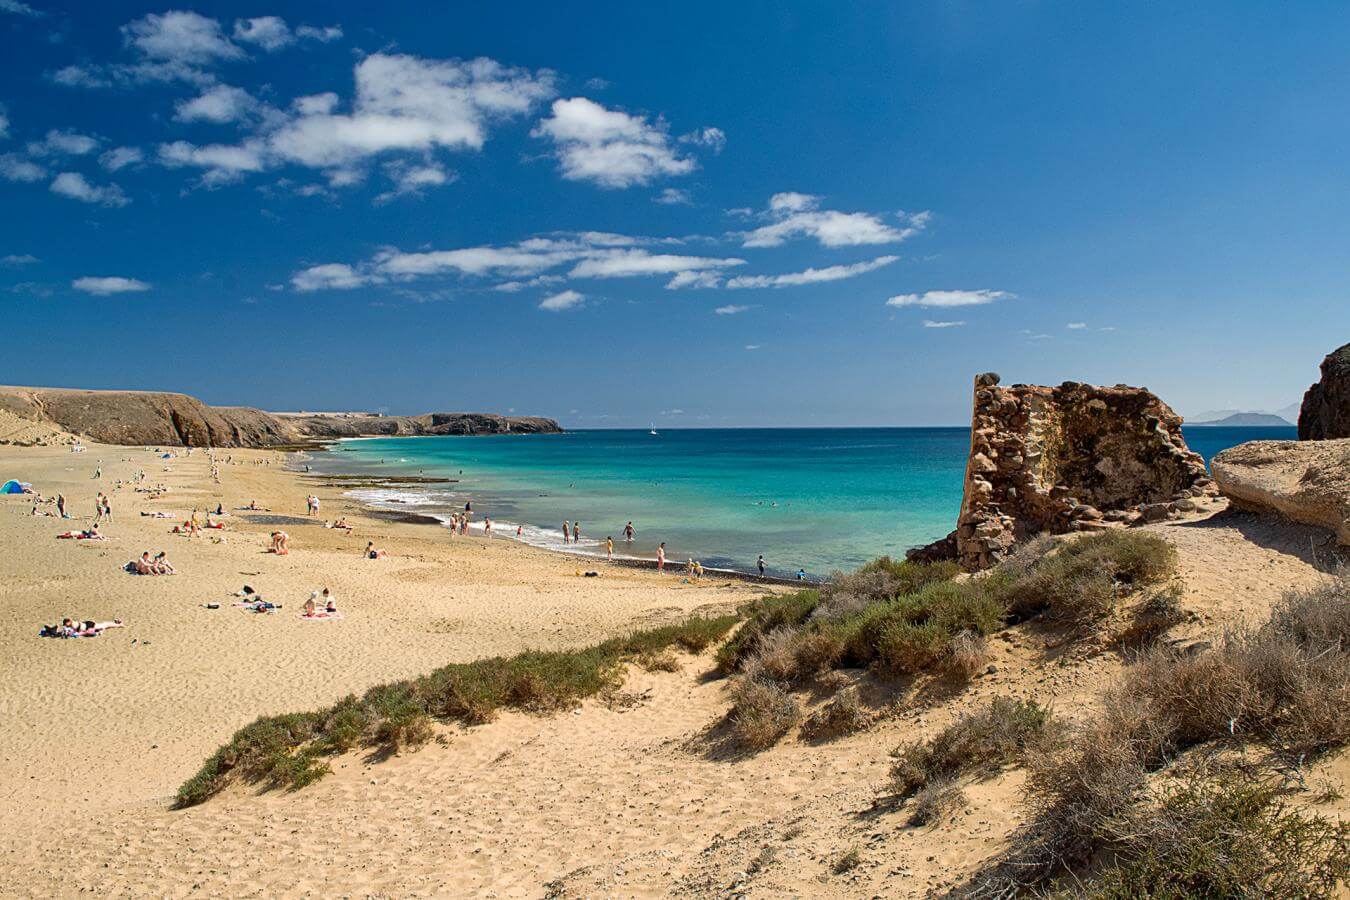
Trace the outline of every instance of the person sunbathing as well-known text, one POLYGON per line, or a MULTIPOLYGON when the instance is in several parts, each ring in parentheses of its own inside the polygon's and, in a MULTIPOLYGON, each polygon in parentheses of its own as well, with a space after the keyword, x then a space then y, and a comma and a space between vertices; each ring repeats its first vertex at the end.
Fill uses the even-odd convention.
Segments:
POLYGON ((154 570, 154 574, 176 574, 176 571, 166 558, 166 553, 162 551, 156 556, 152 562, 152 566, 154 570))
POLYGON ((155 570, 155 564, 151 559, 148 549, 133 563, 135 573, 139 575, 152 575, 157 574, 155 570))
POLYGON ((388 556, 387 551, 383 550, 377 550, 374 546, 373 541, 368 543, 363 555, 369 559, 379 559, 388 556))
POLYGON ((318 591, 312 591, 310 595, 303 605, 303 615, 306 617, 314 617, 316 610, 316 599, 318 596, 318 591))

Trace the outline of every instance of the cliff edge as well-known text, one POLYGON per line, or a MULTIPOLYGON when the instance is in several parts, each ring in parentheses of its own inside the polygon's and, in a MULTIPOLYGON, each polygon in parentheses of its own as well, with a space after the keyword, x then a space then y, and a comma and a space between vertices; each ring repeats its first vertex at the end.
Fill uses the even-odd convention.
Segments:
POLYGON ((248 407, 212 407, 189 395, 169 392, 78 390, 74 389, 0 386, 0 408, 21 418, 51 425, 97 442, 128 445, 167 445, 262 448, 315 442, 345 437, 502 434, 509 433, 557 433, 563 431, 555 420, 539 417, 513 417, 479 413, 430 413, 413 416, 388 416, 368 413, 276 414, 248 407))

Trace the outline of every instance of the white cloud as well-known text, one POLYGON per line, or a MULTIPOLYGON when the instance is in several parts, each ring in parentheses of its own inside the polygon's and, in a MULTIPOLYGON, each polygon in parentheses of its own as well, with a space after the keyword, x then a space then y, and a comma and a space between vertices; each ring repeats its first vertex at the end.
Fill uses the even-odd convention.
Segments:
POLYGON ((725 133, 719 128, 711 126, 707 126, 681 136, 680 141, 686 143, 707 148, 714 154, 719 154, 724 149, 727 139, 725 133))
POLYGON ((682 271, 676 273, 666 285, 666 289, 673 290, 689 288, 694 289, 714 289, 720 287, 723 281, 723 276, 714 271, 682 271))
POLYGON ((136 279, 117 276, 107 276, 99 277, 88 276, 75 279, 72 283, 72 288, 97 296, 106 296, 124 293, 141 292, 147 291, 151 288, 150 284, 136 279))
POLYGON ((5 139, 9 137, 10 121, 4 107, 0 105, 0 139, 5 139))
POLYGON ((574 308, 582 304, 585 296, 574 290, 566 290, 543 299, 539 304, 540 309, 557 312, 574 308))
POLYGON ((763 345, 759 344, 748 344, 743 348, 747 351, 755 351, 762 348, 763 345))
POLYGON ((58 84, 69 87, 101 88, 110 86, 111 82, 101 71, 93 68, 76 65, 69 65, 51 73, 49 77, 58 84))
POLYGON ((939 308, 950 308, 990 304, 998 300, 1015 296, 1009 292, 990 290, 939 290, 911 294, 897 295, 887 300, 885 305, 894 307, 915 306, 939 308))
POLYGON ((715 258, 665 254, 654 254, 642 249, 631 249, 598 254, 582 260, 571 270, 570 275, 575 278, 606 278, 669 274, 718 269, 745 264, 745 260, 733 258, 715 258))
POLYGON ((1083 330, 1088 328, 1087 324, 1083 322, 1072 322, 1066 324, 1066 328, 1072 330, 1083 330))
POLYGON ((377 196, 374 201, 378 204, 386 203, 401 196, 409 195, 420 196, 425 189, 443 186, 455 180, 455 175, 434 164, 411 166, 401 162, 393 162, 386 167, 387 174, 396 183, 393 189, 377 196))
POLYGON ((45 178, 46 170, 41 166, 17 154, 10 153, 8 154, 0 154, 0 177, 10 181, 31 183, 45 178))
POLYGON ((426 60, 411 56, 376 54, 362 60, 355 68, 356 94, 352 114, 304 113, 281 127, 269 139, 270 150, 284 160, 321 168, 346 166, 391 149, 425 151, 438 147, 477 150, 483 146, 490 122, 523 114, 553 93, 553 74, 546 70, 534 72, 506 67, 492 60, 426 60))
POLYGON ((99 144, 98 139, 69 130, 52 129, 47 132, 43 140, 39 142, 30 142, 27 146, 28 153, 32 156, 41 156, 54 154, 76 156, 85 155, 96 149, 99 144))
POLYGON ((249 19, 236 19, 234 23, 233 36, 235 40, 254 44, 268 52, 276 51, 294 42, 295 38, 284 20, 276 16, 265 16, 249 19))
POLYGON ((324 43, 328 43, 343 38, 343 29, 336 25, 321 27, 302 25, 296 28, 295 33, 301 39, 315 40, 324 43))
POLYGON ((785 214, 814 209, 818 206, 819 200, 818 196, 795 192, 780 192, 771 196, 769 204, 770 213, 785 214))
POLYGON ((162 14, 149 14, 122 27, 124 44, 137 50, 148 59, 188 65, 208 65, 218 61, 240 59, 245 53, 226 37, 218 21, 189 11, 169 11, 162 14))
POLYGON ((924 320, 922 324, 924 328, 941 329, 957 327, 961 327, 965 325, 965 321, 944 321, 924 320))
POLYGON ((662 120, 650 125, 646 117, 610 109, 583 97, 556 100, 552 106, 552 115, 541 121, 531 134, 552 141, 564 179, 591 182, 602 187, 619 189, 646 184, 660 176, 688 174, 696 167, 693 160, 679 155, 671 145, 670 137, 662 120))
POLYGON ((139 147, 124 146, 110 149, 102 154, 99 159, 101 165, 108 171, 117 171, 128 166, 142 162, 143 154, 139 147))
POLYGON ((314 266, 297 273, 291 280, 291 284, 297 291, 306 292, 328 289, 346 290, 360 287, 372 282, 369 277, 358 273, 350 265, 333 263, 314 266))
POLYGON ((810 268, 800 272, 769 276, 740 276, 727 280, 726 288, 734 289, 774 287, 778 288, 841 280, 853 277, 882 268, 898 261, 899 256, 882 256, 872 260, 848 265, 835 265, 818 269, 810 268))
POLYGON ((161 164, 170 168, 190 167, 203 169, 202 183, 206 186, 216 186, 237 180, 245 174, 262 171, 265 167, 262 145, 254 140, 238 145, 219 144, 198 146, 185 141, 177 141, 172 143, 159 145, 158 158, 161 164))
POLYGON ((181 100, 176 103, 175 120, 182 122, 206 121, 216 123, 243 121, 258 109, 260 103, 250 94, 241 88, 220 84, 207 88, 198 96, 189 100, 181 100))
POLYGON ((451 273, 473 276, 497 274, 516 275, 534 275, 576 258, 575 250, 561 248, 533 247, 518 245, 509 247, 475 247, 444 251, 433 251, 406 253, 394 250, 382 251, 375 259, 375 270, 391 277, 406 278, 451 273))
POLYGON ((754 308, 752 305, 725 305, 714 309, 714 313, 718 315, 737 315, 748 311, 754 308))
POLYGON ((338 95, 333 92, 326 92, 318 94, 303 96, 295 99, 292 104, 295 110, 301 115, 305 116, 329 114, 335 109, 339 101, 338 95))
POLYGON ((741 235, 745 247, 775 247, 794 237, 810 237, 827 247, 834 247, 899 243, 919 232, 929 220, 929 213, 903 215, 899 227, 887 223, 877 215, 861 212, 848 213, 835 210, 820 210, 817 196, 793 192, 783 192, 771 196, 767 216, 774 221, 741 235))
POLYGON ((16 268, 34 264, 40 261, 38 258, 30 254, 9 254, 0 259, 0 265, 16 268))
POLYGON ((112 184, 97 186, 90 183, 82 174, 73 172, 62 172, 55 177, 49 187, 53 193, 83 202, 113 207, 120 207, 128 205, 130 201, 119 186, 112 184))
POLYGON ((653 198, 653 202, 666 205, 688 205, 692 204, 691 196, 687 190, 667 187, 659 194, 653 198))
POLYGON ((18 0, 0 0, 0 12, 4 12, 19 15, 35 18, 41 17, 44 13, 18 0))

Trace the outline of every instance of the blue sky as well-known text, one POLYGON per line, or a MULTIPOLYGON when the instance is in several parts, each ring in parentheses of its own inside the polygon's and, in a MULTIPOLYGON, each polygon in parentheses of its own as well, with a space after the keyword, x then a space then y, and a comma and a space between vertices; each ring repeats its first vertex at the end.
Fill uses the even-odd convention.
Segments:
POLYGON ((1216 408, 1275 409, 1300 399, 1322 355, 1350 338, 1350 183, 1347 179, 1350 8, 1334 4, 734 3, 265 4, 240 17, 238 5, 57 4, 0 0, 0 298, 10 339, 0 360, 0 383, 185 390, 210 402, 282 409, 492 410, 551 415, 574 427, 941 424, 967 421, 971 376, 992 368, 1011 381, 1147 384, 1185 414, 1216 408))

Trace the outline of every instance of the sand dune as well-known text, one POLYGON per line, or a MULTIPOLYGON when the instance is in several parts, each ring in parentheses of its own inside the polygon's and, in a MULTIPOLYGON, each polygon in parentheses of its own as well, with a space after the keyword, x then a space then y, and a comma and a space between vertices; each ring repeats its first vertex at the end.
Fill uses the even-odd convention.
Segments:
MULTIPOLYGON (((433 529, 364 520, 350 539, 312 524, 289 527, 297 552, 282 559, 264 553, 265 527, 247 524, 221 545, 167 536, 168 522, 129 516, 141 508, 187 509, 223 492, 230 506, 253 496, 279 514, 296 514, 305 488, 261 454, 236 452, 219 489, 209 484, 204 457, 172 460, 169 473, 142 452, 99 447, 80 457, 56 448, 1 452, 0 459, 89 506, 93 459, 103 456, 106 482, 141 467, 173 488, 161 501, 115 492, 114 542, 98 548, 54 541, 55 520, 26 517, 27 506, 12 498, 0 505, 0 538, 25 556, 21 571, 0 588, 0 632, 8 652, 0 666, 0 695, 9 725, 0 736, 0 891, 8 895, 68 895, 91 889, 115 895, 302 896, 920 896, 955 880, 996 851, 1018 820, 1019 771, 968 785, 969 804, 947 828, 909 828, 904 815, 875 805, 893 746, 938 730, 970 705, 995 695, 1034 697, 1070 719, 1085 714, 1123 661, 1092 640, 1061 648, 1054 636, 1022 624, 991 642, 995 671, 956 696, 891 695, 874 729, 822 745, 790 738, 764 754, 730 755, 713 740, 728 705, 725 680, 709 679, 710 659, 684 656, 679 673, 632 672, 620 695, 550 718, 510 712, 477 729, 437 726, 442 742, 384 761, 358 751, 335 760, 333 776, 298 792, 264 792, 243 784, 192 810, 168 810, 168 794, 235 727, 262 713, 314 707, 354 690, 451 661, 534 646, 581 645, 646 617, 746 599, 759 591, 733 582, 694 587, 641 572, 606 568, 601 579, 578 579, 575 562, 511 543, 452 540, 433 529), (35 624, 66 612, 127 618, 128 628, 93 640, 39 641, 35 624), (247 581, 288 605, 272 617, 200 607, 247 581), (337 592, 348 618, 334 623, 301 622, 289 614, 310 588, 326 582, 337 592), (166 547, 184 575, 160 579, 122 575, 115 566, 142 547, 166 547), (355 553, 374 534, 395 558, 372 563, 355 553), (848 872, 834 873, 834 861, 854 848, 863 862, 848 872)), ((1323 533, 1232 511, 1157 528, 1179 547, 1187 606, 1200 615, 1177 630, 1181 640, 1206 638, 1226 626, 1261 618, 1285 589, 1316 582, 1329 561, 1323 533)), ((1318 769, 1344 784, 1346 763, 1339 758, 1318 769)), ((324 496, 326 514, 335 515, 336 498, 324 496)))

